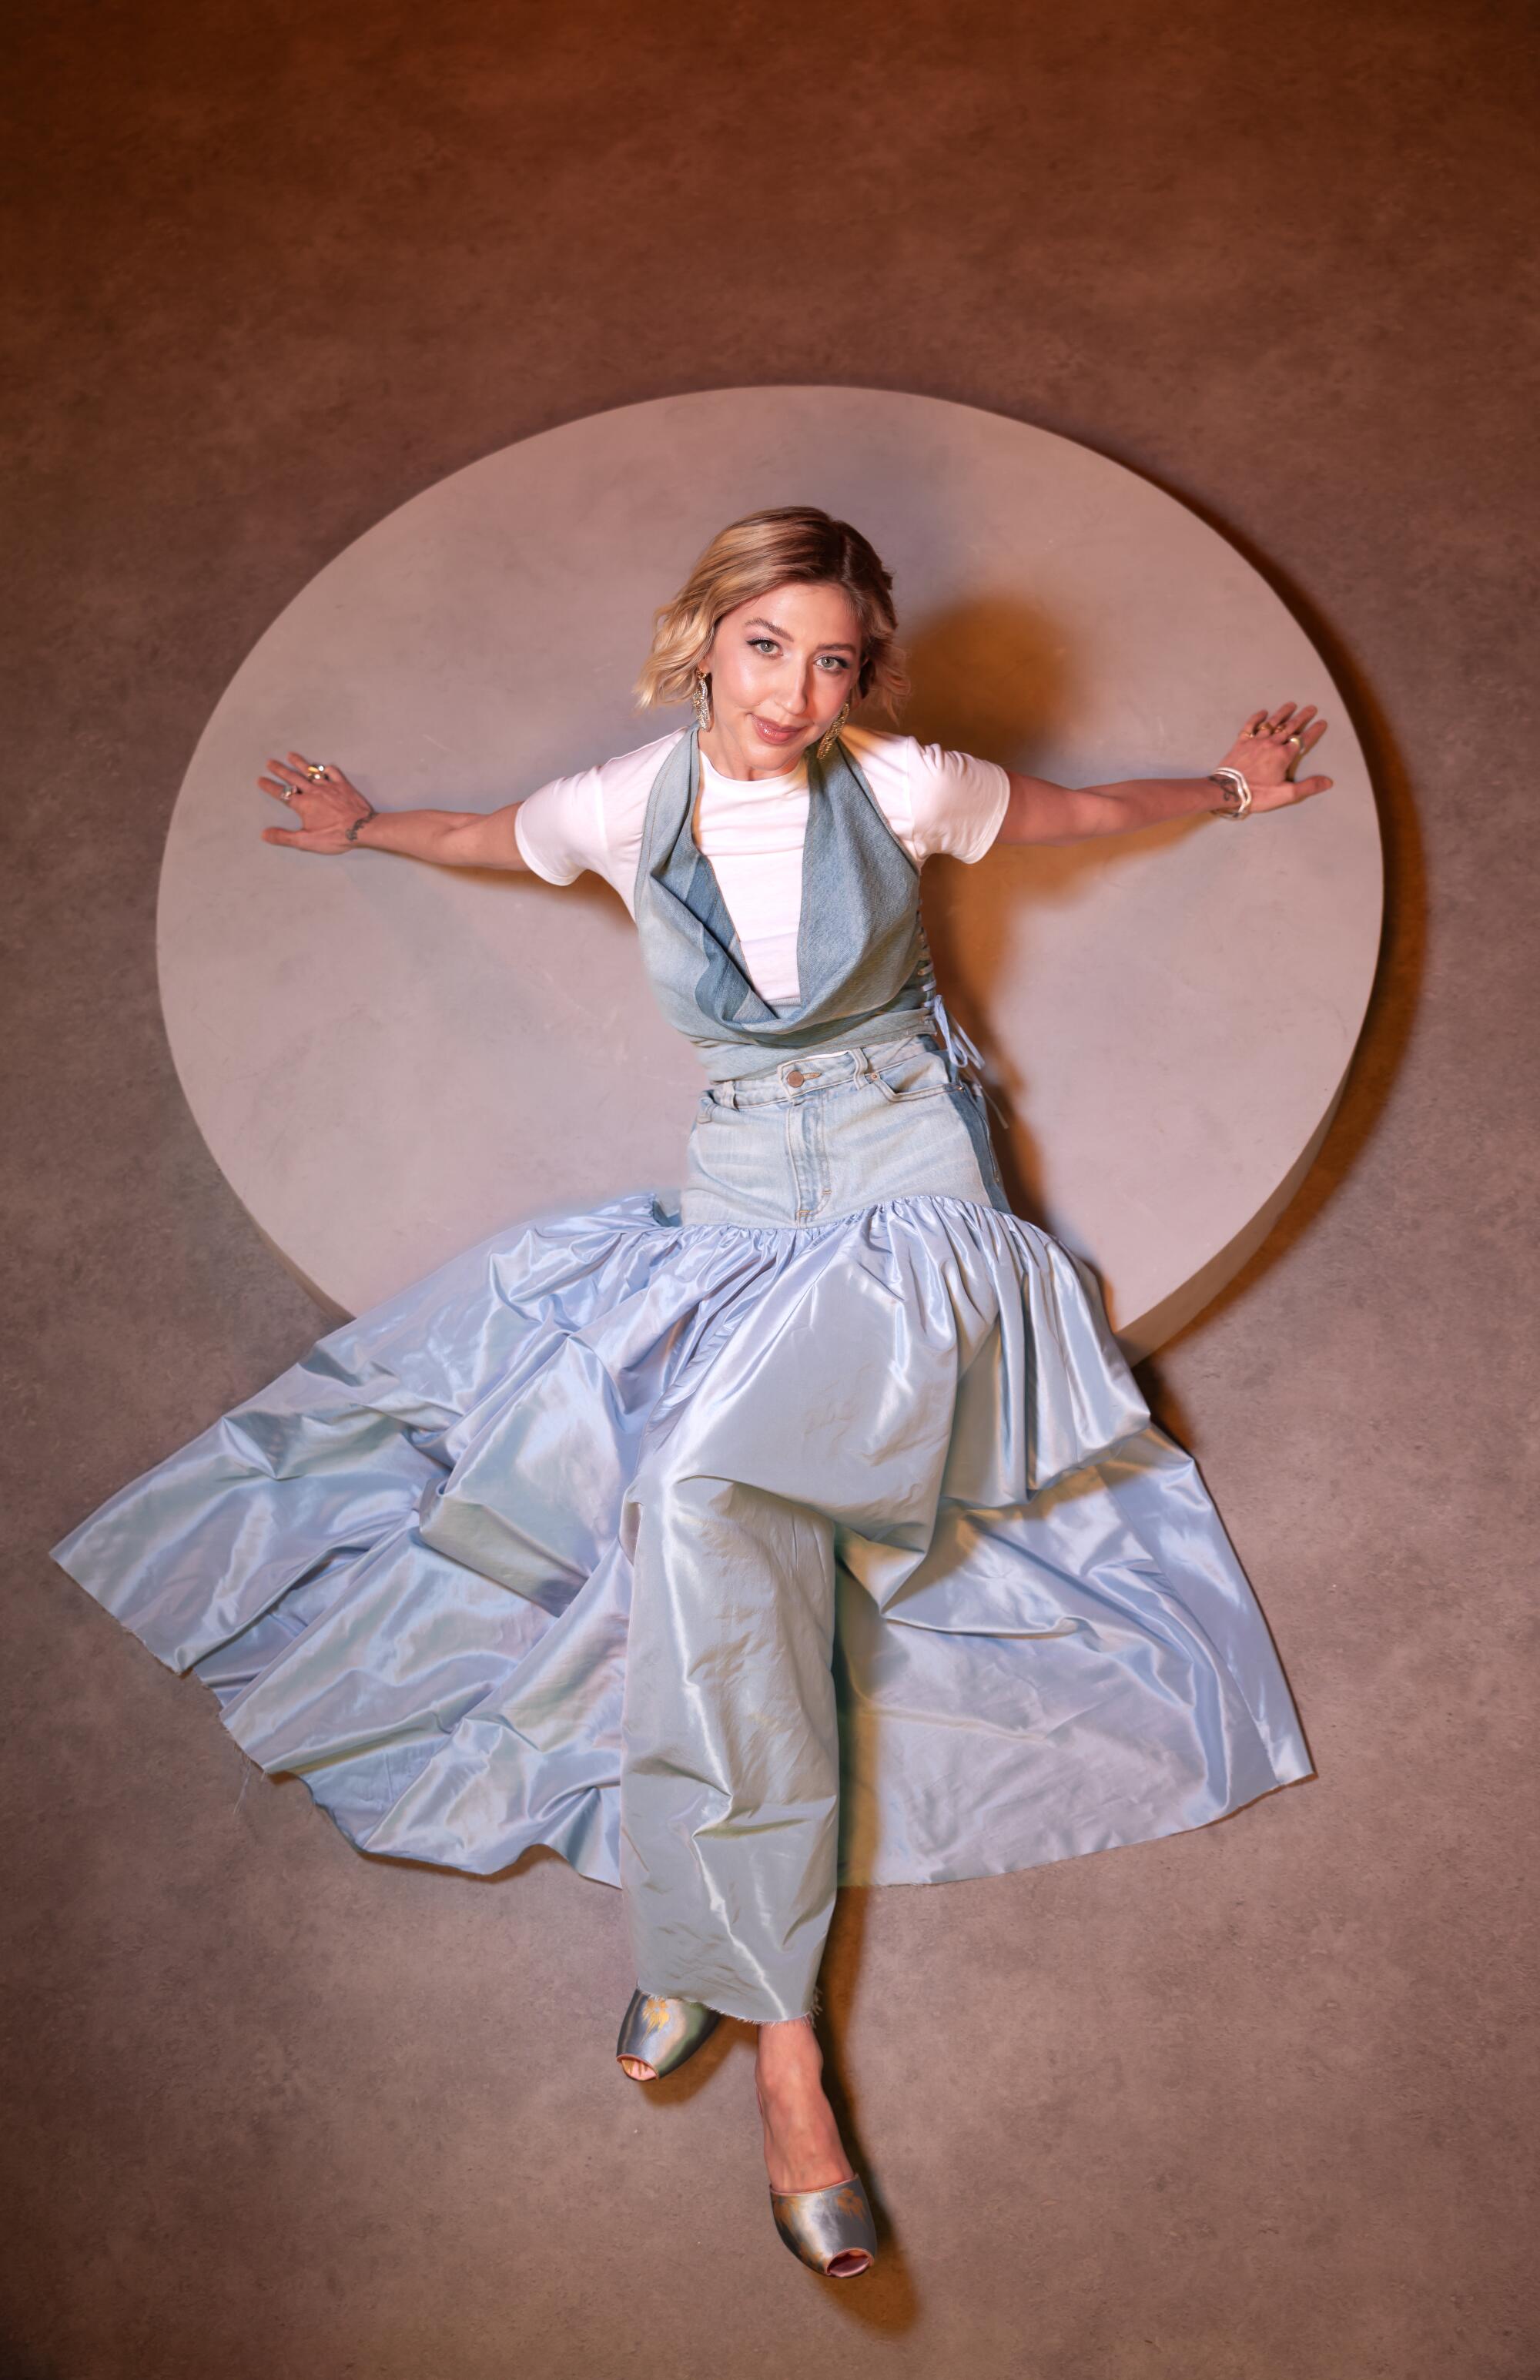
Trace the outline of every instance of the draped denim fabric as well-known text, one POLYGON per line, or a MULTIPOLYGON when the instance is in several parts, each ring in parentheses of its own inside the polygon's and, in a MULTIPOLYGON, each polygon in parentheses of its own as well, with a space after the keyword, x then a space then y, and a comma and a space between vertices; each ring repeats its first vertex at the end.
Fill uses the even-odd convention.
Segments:
POLYGON ((637 1984, 763 2022, 808 2009, 838 1883, 930 1885, 1022 1868, 1199 1827, 1312 1770, 1298 1718, 1265 1621, 1193 1459, 1150 1418, 1084 1258, 1009 1210, 975 1091, 962 1084, 945 1014, 896 1007, 927 980, 904 922, 905 881, 850 789, 809 808, 801 999, 794 1014, 756 1014, 725 916, 687 831, 689 782, 663 771, 647 844, 660 905, 639 902, 642 944, 662 1002, 714 1068, 686 1149, 682 1187, 509 1225, 318 1341, 297 1364, 104 1502, 52 1548, 53 1559, 169 1665, 210 1684, 233 1738, 269 1773, 294 1772, 360 1851, 491 1875, 544 1843, 587 1876, 624 1888, 637 1984), (843 944, 840 917, 858 917, 870 943, 843 944))
POLYGON ((798 1001, 778 1008, 766 1002, 747 978, 742 948, 712 869, 695 841, 693 820, 699 783, 698 729, 693 725, 665 757, 649 792, 636 879, 635 907, 643 959, 661 1011, 718 1078, 768 1069, 788 1055, 833 1044, 899 1038, 911 1031, 928 997, 929 971, 919 913, 918 869, 891 832, 859 768, 838 740, 824 762, 814 747, 807 753, 808 798, 798 938, 798 1001))

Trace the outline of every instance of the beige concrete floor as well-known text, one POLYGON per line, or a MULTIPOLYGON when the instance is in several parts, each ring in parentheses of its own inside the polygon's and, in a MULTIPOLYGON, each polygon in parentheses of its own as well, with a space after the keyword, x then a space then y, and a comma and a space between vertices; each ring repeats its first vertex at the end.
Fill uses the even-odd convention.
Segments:
POLYGON ((15 359, 6 582, 8 1085, 5 1794, 6 2380, 699 2380, 955 2374, 997 2380, 1508 2380, 1540 2364, 1523 2247, 1534 2107, 1526 1841, 1534 1516, 1528 1281, 1534 1192, 1534 567, 1521 461, 1535 389, 1522 275, 1534 237, 1533 19, 1520 4, 1323 6, 742 7, 205 6, 43 11, 13 41, 6 172, 28 238, 0 323, 15 359), (1209 1830, 991 1882, 845 1896, 827 1969, 849 2139, 889 2227, 879 2272, 844 2290, 801 2271, 773 2237, 757 2152, 748 2034, 726 2024, 691 2071, 647 2097, 610 2060, 629 1981, 619 1898, 545 1857, 491 1885, 361 1858, 289 1782, 249 1770, 200 1685, 171 1677, 45 1559, 87 1508, 300 1354, 325 1321, 256 1235, 200 1143, 166 1058, 152 967, 157 859, 187 756, 233 668, 297 587, 383 511, 494 446, 589 410, 691 386, 825 379, 925 391, 1008 411, 1085 441, 1180 493, 1274 577, 1346 687, 1384 795, 1391 916, 1381 976, 1350 1092, 1311 1182, 1233 1289, 1140 1375, 1200 1460, 1282 1645, 1320 1774, 1209 1830))

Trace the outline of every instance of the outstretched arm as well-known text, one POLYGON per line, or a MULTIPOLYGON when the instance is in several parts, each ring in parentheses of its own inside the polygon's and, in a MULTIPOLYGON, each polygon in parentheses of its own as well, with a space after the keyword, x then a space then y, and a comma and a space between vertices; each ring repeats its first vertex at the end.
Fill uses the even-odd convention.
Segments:
MULTIPOLYGON (((1226 808, 1223 788, 1207 776, 1128 780, 1102 785, 1069 788, 1011 770, 1011 792, 997 842, 1061 844, 1141 829, 1176 818, 1226 808)), ((1298 710, 1291 702, 1254 713, 1219 765, 1241 770, 1251 787, 1255 812, 1294 804, 1330 787, 1334 780, 1323 774, 1290 779, 1285 772, 1304 757, 1327 730, 1324 720, 1311 721, 1314 704, 1298 710)))
POLYGON ((333 764, 308 763, 302 754, 290 751, 286 763, 269 759, 270 775, 258 777, 258 786, 286 804, 298 823, 291 828, 263 828, 262 840, 318 853, 340 853, 362 846, 444 865, 528 871, 513 831, 517 804, 487 813, 430 808, 378 811, 333 764), (324 767, 324 775, 317 779, 309 773, 310 767, 324 767))

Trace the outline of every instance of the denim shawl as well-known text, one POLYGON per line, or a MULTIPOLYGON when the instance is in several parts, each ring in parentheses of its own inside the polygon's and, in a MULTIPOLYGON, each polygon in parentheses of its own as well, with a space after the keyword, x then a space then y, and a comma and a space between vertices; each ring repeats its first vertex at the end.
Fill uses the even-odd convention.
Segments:
POLYGON ((930 977, 919 911, 918 869, 891 830, 862 773, 839 740, 825 762, 811 747, 806 754, 809 795, 797 943, 799 995, 795 1004, 771 1006, 755 989, 713 869, 695 841, 693 820, 699 782, 698 729, 694 723, 665 758, 649 791, 635 887, 635 909, 643 961, 662 1014, 692 1042, 712 1075, 721 1078, 765 1071, 805 1050, 898 1038, 916 1029, 916 1011, 928 1006, 930 977))

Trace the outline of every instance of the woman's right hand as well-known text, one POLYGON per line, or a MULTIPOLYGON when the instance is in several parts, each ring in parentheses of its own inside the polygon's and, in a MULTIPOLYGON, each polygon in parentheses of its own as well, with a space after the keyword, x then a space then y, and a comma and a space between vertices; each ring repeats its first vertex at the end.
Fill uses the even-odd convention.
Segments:
POLYGON ((302 754, 290 750, 285 764, 271 758, 267 766, 273 774, 258 778, 259 787, 287 805, 300 822, 294 828, 267 827, 261 831, 264 841, 323 854, 346 852, 359 847, 347 830, 374 814, 373 807, 333 764, 310 764, 302 754), (320 766, 324 773, 317 779, 307 772, 312 765, 320 766))

